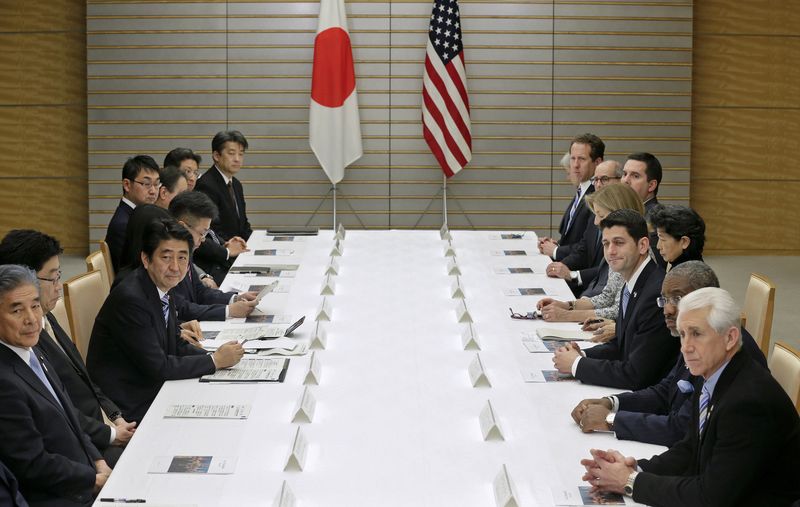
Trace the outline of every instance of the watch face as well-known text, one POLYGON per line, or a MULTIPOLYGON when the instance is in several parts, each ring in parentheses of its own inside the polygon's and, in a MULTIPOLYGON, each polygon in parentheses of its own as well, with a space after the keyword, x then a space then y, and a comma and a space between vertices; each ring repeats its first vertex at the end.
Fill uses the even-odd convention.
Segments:
POLYGON ((633 491, 633 489, 631 486, 627 485, 624 488, 624 493, 629 496, 631 496, 633 491))

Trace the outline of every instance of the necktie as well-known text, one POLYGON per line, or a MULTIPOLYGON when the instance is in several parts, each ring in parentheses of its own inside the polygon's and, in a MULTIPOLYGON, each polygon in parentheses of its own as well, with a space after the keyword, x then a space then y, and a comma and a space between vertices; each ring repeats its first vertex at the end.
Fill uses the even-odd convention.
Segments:
POLYGON ((215 242, 219 245, 223 245, 223 242, 221 241, 213 230, 209 229, 208 232, 208 236, 215 242))
POLYGON ((708 412, 708 405, 710 400, 710 396, 705 383, 702 388, 699 403, 699 429, 698 434, 701 435, 707 420, 708 412))
POLYGON ((30 355, 29 364, 31 368, 34 373, 44 385, 51 394, 55 400, 62 409, 63 411, 63 406, 60 401, 53 388, 46 376, 42 368, 42 366, 34 350, 31 350, 30 355))
POLYGON ((169 317, 169 296, 170 295, 166 294, 161 298, 163 317, 164 315, 165 325, 169 324, 168 323, 169 317))
POLYGON ((232 184, 232 180, 227 183, 227 185, 230 196, 235 208, 237 215, 239 215, 238 205, 237 202, 232 184))
POLYGON ((66 352, 61 344, 56 337, 53 329, 49 320, 46 316, 44 319, 44 329, 46 333, 60 350, 66 354, 66 352))
POLYGON ((574 215, 580 201, 581 194, 581 190, 580 185, 577 190, 576 195, 571 206, 570 210, 568 223, 565 232, 569 230, 573 221, 574 215))
POLYGON ((627 307, 629 301, 630 295, 627 284, 625 284, 623 289, 621 302, 622 306, 622 315, 623 319, 624 319, 626 315, 627 307))

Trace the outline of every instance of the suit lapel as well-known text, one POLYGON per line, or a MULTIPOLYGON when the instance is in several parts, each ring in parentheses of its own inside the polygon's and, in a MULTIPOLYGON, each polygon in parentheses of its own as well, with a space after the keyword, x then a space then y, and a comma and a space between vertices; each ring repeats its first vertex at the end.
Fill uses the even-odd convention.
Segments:
MULTIPOLYGON (((151 306, 150 311, 156 323, 162 323, 162 325, 156 325, 154 326, 159 336, 159 340, 163 350, 166 350, 166 325, 163 324, 164 319, 162 311, 162 304, 158 294, 158 290, 150 278, 147 272, 143 267, 138 267, 137 274, 142 290, 151 306)), ((173 305, 171 302, 170 307, 172 312, 173 305)))
MULTIPOLYGON (((651 273, 656 266, 654 262, 651 259, 645 266, 637 279, 632 291, 630 292, 630 296, 627 307, 625 310, 625 317, 623 320, 623 328, 626 333, 630 323, 633 319, 631 318, 634 313, 639 300, 639 296, 651 273)), ((622 315, 621 296, 620 294, 620 316, 622 315)))

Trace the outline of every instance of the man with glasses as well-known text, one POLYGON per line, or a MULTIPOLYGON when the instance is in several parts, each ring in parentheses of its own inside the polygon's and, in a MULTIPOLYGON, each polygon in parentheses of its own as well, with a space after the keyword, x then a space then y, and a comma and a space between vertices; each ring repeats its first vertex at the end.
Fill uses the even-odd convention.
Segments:
POLYGON ((39 281, 40 293, 40 305, 44 316, 38 343, 33 350, 39 351, 54 369, 76 409, 81 429, 87 434, 112 469, 122 452, 122 446, 127 444, 135 430, 135 423, 128 423, 122 416, 120 409, 92 382, 82 358, 72 341, 51 312, 61 295, 61 276, 59 256, 62 252, 59 242, 55 238, 34 230, 11 230, 0 243, 0 264, 13 264, 25 266, 35 271, 39 281), (108 426, 104 421, 104 414, 113 424, 108 426))
MULTIPOLYGON (((256 292, 246 292, 238 295, 234 292, 225 292, 207 287, 200 281, 192 263, 190 268, 182 281, 169 292, 174 297, 179 319, 183 321, 200 320, 223 320, 227 317, 234 318, 247 317, 256 307, 256 292)), ((171 201, 169 210, 173 217, 193 235, 194 245, 200 245, 210 230, 211 222, 217 214, 217 208, 208 196, 200 192, 185 192, 178 195, 171 201)))
MULTIPOLYGON (((584 399, 572 410, 572 416, 583 432, 613 432, 619 440, 633 440, 671 447, 685 436, 691 416, 691 401, 694 390, 693 383, 697 380, 687 368, 683 356, 679 355, 674 367, 659 383, 647 388, 632 392, 619 394, 598 399, 584 399)), ((657 299, 658 306, 663 309, 665 323, 672 336, 678 339, 679 333, 676 326, 679 301, 688 294, 705 287, 719 287, 718 277, 708 265, 700 261, 688 261, 675 267, 664 278, 661 294, 657 299)), ((750 334, 742 327, 743 350, 754 360, 766 368, 766 359, 750 334)))
POLYGON ((119 270, 126 230, 129 218, 136 206, 155 203, 157 198, 160 185, 159 166, 152 157, 145 155, 138 155, 128 159, 125 163, 122 170, 122 180, 123 196, 108 226, 105 240, 109 247, 112 262, 115 272, 119 270))
POLYGON ((193 191, 199 175, 199 165, 203 158, 188 148, 179 147, 172 150, 165 157, 163 167, 173 166, 178 167, 185 176, 188 184, 188 191, 193 191))

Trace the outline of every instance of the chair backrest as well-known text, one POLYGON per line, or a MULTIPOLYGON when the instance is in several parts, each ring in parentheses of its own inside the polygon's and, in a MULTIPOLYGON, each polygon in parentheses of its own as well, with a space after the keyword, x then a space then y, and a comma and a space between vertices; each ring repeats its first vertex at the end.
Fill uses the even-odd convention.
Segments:
POLYGON ((72 333, 67 314, 66 310, 65 301, 63 297, 59 299, 54 308, 51 312, 61 326, 70 338, 72 339, 72 333))
POLYGON ((66 310, 72 333, 72 339, 85 361, 93 326, 97 315, 104 301, 103 292, 105 288, 100 271, 95 270, 75 277, 64 283, 64 297, 66 310))
POLYGON ((773 376, 788 394, 800 414, 800 352, 784 342, 776 342, 771 356, 769 362, 769 367, 773 376))
POLYGON ((109 287, 113 283, 116 273, 115 273, 113 264, 110 259, 112 259, 110 249, 107 243, 103 239, 99 243, 100 250, 103 254, 106 261, 106 271, 107 277, 109 281, 109 287))
POLYGON ((750 279, 745 296, 743 308, 744 326, 758 344, 765 356, 769 353, 770 338, 773 319, 775 292, 776 288, 769 278, 760 274, 752 273, 750 279))
POLYGON ((98 250, 86 257, 87 272, 95 271, 96 270, 100 272, 105 289, 103 296, 104 299, 110 291, 112 281, 109 277, 109 273, 107 266, 110 264, 102 251, 98 250))

